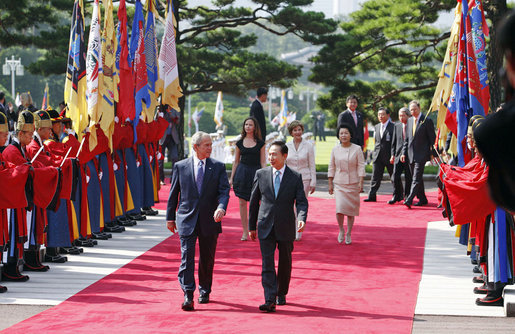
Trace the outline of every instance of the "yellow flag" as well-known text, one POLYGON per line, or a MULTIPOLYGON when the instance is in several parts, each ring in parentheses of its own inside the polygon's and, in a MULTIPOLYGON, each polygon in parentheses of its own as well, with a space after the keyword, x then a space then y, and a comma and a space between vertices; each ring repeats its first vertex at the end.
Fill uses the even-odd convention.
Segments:
POLYGON ((114 103, 119 100, 117 87, 119 78, 115 63, 116 59, 116 52, 117 46, 116 31, 114 25, 112 0, 104 0, 105 8, 105 16, 104 29, 102 35, 102 57, 103 71, 102 80, 99 84, 100 97, 99 108, 101 116, 99 122, 101 128, 109 141, 109 145, 112 151, 112 137, 114 130, 114 118, 115 116, 114 103))
POLYGON ((76 0, 74 4, 70 34, 69 50, 67 64, 67 70, 64 93, 64 100, 68 108, 67 114, 71 119, 73 124, 73 128, 81 139, 83 135, 83 130, 88 126, 88 121, 86 95, 86 54, 84 40, 84 25, 83 4, 83 0, 76 0))
POLYGON ((447 111, 447 106, 452 90, 456 69, 460 27, 461 23, 461 2, 458 2, 455 11, 455 19, 451 31, 444 60, 439 75, 439 79, 429 111, 429 112, 438 111, 437 124, 437 128, 440 129, 440 141, 445 142, 449 130, 445 124, 445 119, 447 111))

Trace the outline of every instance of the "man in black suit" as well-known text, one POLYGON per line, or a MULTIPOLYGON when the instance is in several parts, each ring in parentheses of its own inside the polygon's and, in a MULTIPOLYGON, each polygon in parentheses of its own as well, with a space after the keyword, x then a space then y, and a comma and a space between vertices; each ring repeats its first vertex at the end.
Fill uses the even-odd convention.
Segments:
POLYGON ((230 189, 226 172, 225 164, 210 158, 212 147, 212 141, 208 133, 198 132, 191 139, 195 155, 174 164, 173 168, 170 193, 167 208, 167 228, 173 233, 178 231, 181 247, 181 264, 179 268, 178 278, 184 294, 183 310, 188 311, 194 310, 193 294, 195 289, 194 269, 195 265, 195 245, 198 237, 200 254, 198 271, 199 281, 199 303, 208 303, 211 290, 214 263, 218 234, 222 232, 221 221, 227 209, 230 189))
POLYGON ((261 87, 257 89, 257 96, 255 100, 251 106, 249 115, 257 120, 260 128, 262 139, 266 141, 266 124, 264 112, 263 107, 263 103, 267 102, 267 95, 268 91, 266 87, 261 87))
POLYGON ((392 199, 387 204, 394 204, 402 200, 409 195, 411 186, 412 179, 409 164, 407 161, 401 162, 400 158, 403 153, 403 147, 407 132, 406 129, 408 120, 411 115, 405 106, 398 111, 399 121, 395 125, 391 148, 391 152, 390 163, 394 164, 393 173, 393 180, 394 190, 392 199), (405 177, 405 186, 403 187, 401 176, 404 171, 405 177))
POLYGON ((411 101, 409 107, 412 117, 408 120, 406 129, 407 135, 404 143, 402 156, 400 158, 401 162, 409 161, 412 178, 410 193, 403 203, 410 209, 414 198, 416 196, 420 199, 414 206, 422 206, 428 203, 424 188, 423 175, 425 163, 430 160, 432 149, 436 136, 432 120, 420 112, 420 106, 418 101, 411 101))
POLYGON ((373 175, 371 181, 371 187, 369 193, 368 198, 363 201, 367 202, 376 202, 376 194, 381 184, 385 166, 390 176, 391 181, 392 180, 393 166, 390 161, 392 141, 394 130, 394 125, 390 120, 390 112, 387 108, 381 107, 378 111, 378 119, 380 123, 375 126, 374 136, 375 140, 375 146, 372 159, 373 167, 373 175))
POLYGON ((268 156, 271 166, 258 170, 254 178, 249 207, 249 235, 252 240, 256 240, 256 226, 259 239, 262 258, 262 285, 264 289, 265 303, 259 306, 260 311, 275 312, 276 304, 281 305, 286 304, 286 296, 288 292, 291 275, 293 243, 297 232, 303 232, 307 216, 308 204, 304 191, 301 175, 287 167, 285 163, 288 153, 288 149, 285 143, 281 141, 276 141, 270 145, 268 156), (277 275, 275 269, 274 255, 276 247, 279 251, 279 261, 277 275), (294 205, 297 209, 297 219, 295 218, 294 205))
POLYGON ((337 128, 343 123, 347 123, 351 125, 353 135, 351 139, 351 142, 360 146, 363 148, 364 144, 364 129, 363 116, 360 112, 356 111, 358 104, 358 99, 356 95, 351 95, 347 97, 346 104, 348 109, 338 115, 337 128))
MULTIPOLYGON (((159 141, 162 150, 161 151, 163 155, 167 152, 167 157, 168 161, 172 163, 172 167, 178 159, 178 154, 179 134, 177 128, 180 118, 180 113, 167 105, 165 105, 162 110, 164 110, 164 119, 168 122, 168 126, 163 136, 159 141)), ((161 186, 165 183, 164 163, 164 159, 160 159, 158 163, 160 178, 161 186)))
POLYGON ((0 112, 4 114, 5 115, 7 115, 5 103, 5 93, 2 91, 0 91, 0 112))

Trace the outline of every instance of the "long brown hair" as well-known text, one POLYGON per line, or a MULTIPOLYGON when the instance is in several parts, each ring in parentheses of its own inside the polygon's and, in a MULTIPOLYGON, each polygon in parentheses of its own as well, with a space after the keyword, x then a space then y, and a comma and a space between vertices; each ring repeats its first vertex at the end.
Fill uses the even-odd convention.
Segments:
POLYGON ((249 117, 248 117, 244 120, 241 133, 241 139, 243 140, 246 136, 245 128, 245 124, 248 120, 252 120, 254 124, 254 132, 253 134, 256 141, 259 139, 262 139, 261 134, 260 128, 258 123, 257 119, 251 116, 249 117))

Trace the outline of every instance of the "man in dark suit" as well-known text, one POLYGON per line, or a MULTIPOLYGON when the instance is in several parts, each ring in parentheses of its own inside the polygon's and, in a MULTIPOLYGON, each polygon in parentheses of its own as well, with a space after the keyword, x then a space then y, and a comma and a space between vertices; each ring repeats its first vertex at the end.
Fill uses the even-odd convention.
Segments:
POLYGON ((260 128, 262 139, 266 141, 266 125, 264 112, 263 107, 263 103, 267 102, 267 95, 268 91, 266 87, 261 87, 257 89, 257 96, 255 100, 251 106, 249 115, 257 120, 260 128))
POLYGON ((390 120, 390 112, 388 109, 381 107, 378 111, 378 119, 380 123, 375 126, 374 136, 375 140, 375 146, 372 159, 373 167, 373 175, 371 181, 371 187, 369 193, 368 198, 363 201, 367 202, 376 202, 376 194, 381 184, 385 167, 390 175, 390 179, 392 180, 393 166, 390 161, 392 140, 394 131, 394 125, 390 120))
POLYGON ((420 106, 418 101, 411 101, 409 107, 412 117, 408 120, 406 129, 407 135, 404 143, 402 156, 400 158, 401 162, 409 161, 412 178, 410 193, 403 203, 410 209, 414 198, 416 196, 420 199, 414 206, 422 206, 428 203, 424 188, 423 175, 425 163, 430 160, 432 149, 436 136, 432 120, 420 112, 420 106))
MULTIPOLYGON (((176 110, 166 105, 163 109, 164 109, 164 113, 163 117, 168 121, 168 126, 162 138, 159 140, 162 150, 161 149, 163 156, 167 151, 167 157, 168 161, 172 163, 172 167, 178 159, 178 154, 179 134, 177 128, 177 124, 179 123, 180 115, 176 110)), ((163 186, 165 178, 164 169, 164 159, 160 159, 158 163, 159 167, 160 181, 163 186)))
POLYGON ((177 231, 180 237, 181 251, 181 264, 179 268, 178 278, 184 294, 183 310, 188 311, 194 310, 193 294, 195 289, 194 269, 195 265, 195 245, 198 237, 200 254, 199 261, 199 303, 208 303, 211 290, 214 261, 218 235, 222 232, 221 221, 227 209, 230 189, 224 163, 209 158, 212 148, 212 141, 208 133, 198 132, 191 139, 196 154, 192 157, 177 162, 173 168, 171 186, 167 209, 167 228, 173 233, 177 231))
POLYGON ((343 123, 347 123, 351 125, 352 129, 352 133, 355 134, 351 139, 351 142, 360 146, 363 148, 364 144, 364 130, 363 115, 356 110, 358 105, 358 100, 355 95, 351 95, 347 97, 346 104, 348 109, 338 115, 337 128, 343 123))
POLYGON ((265 303, 259 306, 260 311, 275 312, 276 304, 282 305, 286 304, 286 296, 288 292, 291 275, 293 243, 297 232, 303 232, 307 216, 308 204, 304 191, 301 175, 287 167, 285 163, 288 153, 288 149, 284 142, 276 141, 270 145, 268 156, 271 166, 258 170, 254 178, 249 207, 249 235, 252 240, 256 240, 256 227, 259 239, 262 258, 262 285, 264 289, 265 303), (279 251, 279 261, 277 275, 275 269, 274 255, 276 247, 279 251), (297 226, 294 210, 296 204, 298 225, 297 226))
POLYGON ((394 204, 402 200, 409 195, 411 186, 412 179, 409 164, 407 161, 401 162, 400 158, 403 153, 403 147, 407 132, 406 129, 408 119, 411 115, 405 106, 398 111, 399 121, 395 125, 391 148, 391 152, 390 163, 394 164, 393 173, 393 180, 394 190, 392 199, 387 204, 394 204), (401 176, 404 171, 405 177, 405 186, 403 187, 401 176))

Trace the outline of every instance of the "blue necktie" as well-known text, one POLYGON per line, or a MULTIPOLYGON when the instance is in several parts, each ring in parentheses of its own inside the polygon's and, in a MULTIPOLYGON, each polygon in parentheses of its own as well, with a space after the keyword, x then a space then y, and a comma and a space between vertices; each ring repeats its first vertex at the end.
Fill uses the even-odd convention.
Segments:
POLYGON ((279 191, 281 179, 280 178, 280 171, 276 171, 275 173, 276 175, 274 185, 275 197, 277 198, 278 193, 279 191))
POLYGON ((204 173, 203 168, 202 168, 204 163, 202 162, 204 161, 200 160, 198 165, 198 169, 196 182, 198 191, 200 194, 203 181, 204 173))

